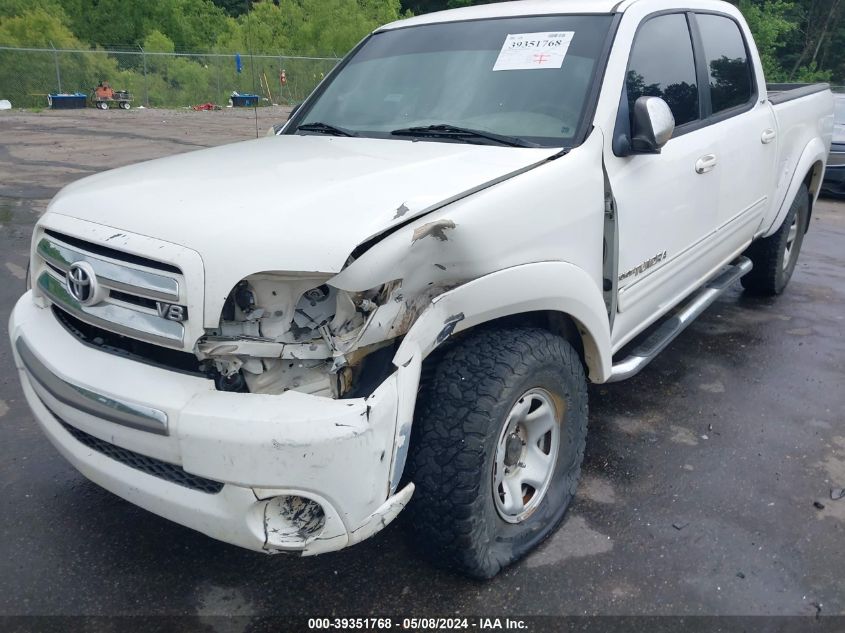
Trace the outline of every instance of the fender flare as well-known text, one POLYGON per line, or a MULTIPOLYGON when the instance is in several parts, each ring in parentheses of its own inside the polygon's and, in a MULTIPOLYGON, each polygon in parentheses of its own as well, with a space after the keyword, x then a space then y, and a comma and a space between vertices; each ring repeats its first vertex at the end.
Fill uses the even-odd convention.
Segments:
MULTIPOLYGON (((821 161, 824 166, 828 153, 822 140, 817 137, 810 140, 804 149, 798 161, 785 195, 779 204, 778 212, 775 216, 770 226, 760 233, 760 237, 767 237, 776 232, 784 220, 801 185, 805 180, 807 175, 815 164, 821 161)), ((815 199, 818 194, 818 186, 815 192, 811 191, 815 199)))
POLYGON ((507 316, 536 311, 552 311, 567 314, 574 320, 582 340, 586 363, 591 381, 603 384, 609 377, 612 365, 609 320, 601 291, 594 281, 583 269, 566 262, 553 261, 520 265, 490 273, 435 297, 406 334, 392 361, 397 368, 397 416, 390 476, 390 494, 394 493, 399 485, 407 457, 423 359, 452 334, 507 316))

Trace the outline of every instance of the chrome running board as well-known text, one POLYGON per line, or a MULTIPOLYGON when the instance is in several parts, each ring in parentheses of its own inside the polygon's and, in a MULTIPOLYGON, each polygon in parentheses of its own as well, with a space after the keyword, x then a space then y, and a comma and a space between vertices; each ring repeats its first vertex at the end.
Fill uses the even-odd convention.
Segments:
POLYGON ((613 364, 610 378, 606 382, 618 382, 636 375, 660 353, 737 280, 752 270, 753 264, 748 258, 741 257, 710 281, 678 312, 662 323, 641 342, 625 359, 613 364))

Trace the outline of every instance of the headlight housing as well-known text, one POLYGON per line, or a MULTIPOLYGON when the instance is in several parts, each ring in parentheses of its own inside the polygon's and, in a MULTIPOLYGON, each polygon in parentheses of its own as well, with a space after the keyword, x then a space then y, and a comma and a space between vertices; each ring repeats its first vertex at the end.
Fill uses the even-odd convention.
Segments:
POLYGON ((236 284, 226 299, 218 328, 210 331, 197 345, 197 356, 212 362, 219 376, 218 387, 225 390, 246 390, 257 393, 279 393, 290 389, 321 395, 342 396, 351 386, 351 374, 345 354, 352 349, 384 295, 384 286, 365 292, 347 292, 328 285, 329 276, 283 273, 259 273, 248 277, 236 284))

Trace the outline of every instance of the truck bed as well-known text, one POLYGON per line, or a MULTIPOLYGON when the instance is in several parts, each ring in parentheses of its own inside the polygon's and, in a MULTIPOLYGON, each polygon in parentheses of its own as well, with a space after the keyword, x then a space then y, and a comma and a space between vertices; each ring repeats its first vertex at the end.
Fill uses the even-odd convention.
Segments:
POLYGON ((767 84, 768 95, 771 103, 775 105, 804 97, 813 94, 830 90, 830 85, 826 83, 816 83, 812 84, 800 83, 781 83, 779 84, 767 84))
MULTIPOLYGON (((806 164, 806 157, 811 154, 822 152, 826 155, 831 141, 833 128, 833 97, 828 83, 812 84, 773 84, 768 86, 768 94, 777 122, 777 136, 779 163, 772 210, 769 215, 770 222, 764 233, 769 234, 778 227, 797 191, 800 180, 795 178, 796 173, 802 176, 813 167, 812 163, 806 164)), ((818 169, 815 177, 820 179, 823 169, 818 169)))

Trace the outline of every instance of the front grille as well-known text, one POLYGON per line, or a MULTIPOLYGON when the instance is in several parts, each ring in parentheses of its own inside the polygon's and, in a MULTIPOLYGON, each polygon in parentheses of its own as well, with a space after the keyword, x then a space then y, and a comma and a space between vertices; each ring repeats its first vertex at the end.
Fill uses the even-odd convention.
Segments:
POLYGON ((107 442, 84 432, 68 424, 50 412, 56 418, 66 431, 82 444, 97 452, 132 468, 178 485, 194 490, 210 494, 215 494, 221 491, 225 484, 188 473, 180 467, 158 459, 145 456, 107 442))
POLYGON ((182 306, 182 314, 187 316, 186 305, 185 281, 180 268, 46 229, 36 242, 36 258, 32 265, 34 284, 38 291, 54 305, 87 324, 133 339, 173 349, 184 348, 187 323, 166 318, 166 308, 172 305, 182 306), (69 282, 71 271, 79 279, 74 283, 69 282))
POLYGON ((157 305, 156 301, 142 297, 133 295, 115 290, 109 290, 109 297, 116 300, 153 310, 157 310, 157 305))
POLYGON ((207 377, 201 363, 194 354, 175 350, 147 343, 102 329, 84 322, 54 305, 52 309, 57 320, 71 334, 84 344, 105 352, 164 369, 198 376, 207 377))

